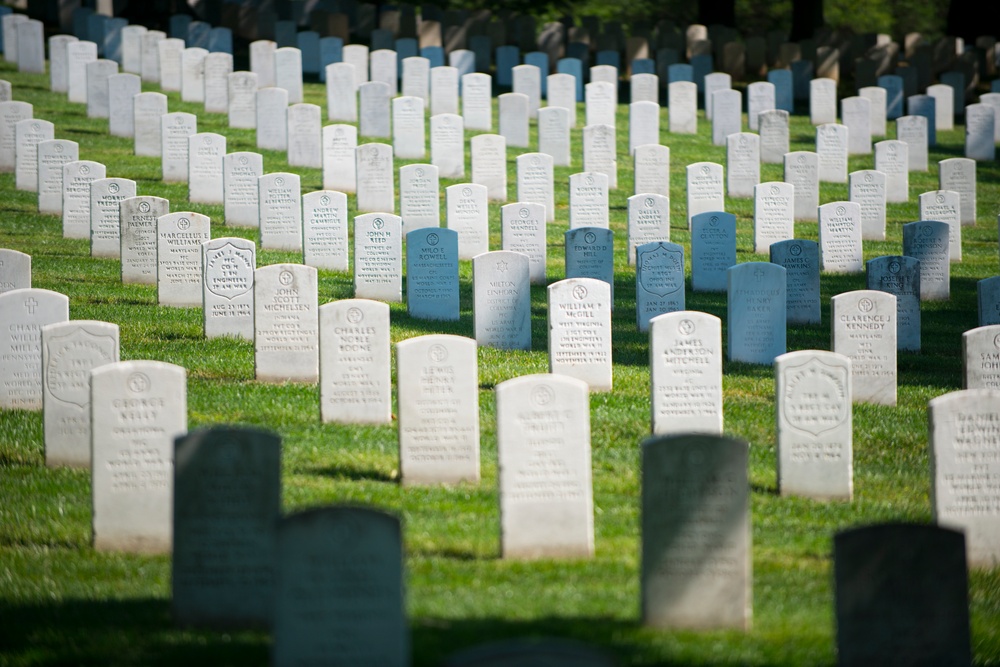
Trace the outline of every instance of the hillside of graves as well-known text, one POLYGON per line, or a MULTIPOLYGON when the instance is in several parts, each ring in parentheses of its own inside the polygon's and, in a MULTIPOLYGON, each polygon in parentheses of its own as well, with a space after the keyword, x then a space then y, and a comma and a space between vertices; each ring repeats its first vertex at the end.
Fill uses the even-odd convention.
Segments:
MULTIPOLYGON (((849 467, 847 487, 823 500, 780 488, 775 365, 731 358, 748 329, 736 326, 724 283, 713 291, 694 289, 688 165, 712 162, 735 170, 749 116, 736 101, 737 139, 717 144, 703 108, 682 121, 658 106, 631 108, 624 84, 607 117, 617 185, 605 184, 612 284, 597 290, 611 306, 609 388, 596 381, 562 413, 537 418, 589 443, 592 502, 590 546, 563 556, 521 557, 502 541, 500 469, 503 401, 516 405, 519 385, 503 383, 551 370, 550 342, 558 333, 552 310, 561 297, 548 287, 567 277, 574 254, 571 227, 600 227, 572 223, 571 196, 573 175, 583 172, 585 104, 574 102, 577 125, 569 131, 569 164, 551 166, 554 219, 544 225, 544 278, 531 281, 523 344, 448 347, 476 370, 452 402, 474 417, 479 439, 474 471, 447 483, 408 477, 400 461, 400 423, 411 388, 425 380, 398 381, 402 357, 428 334, 480 339, 474 308, 481 298, 470 259, 458 260, 456 319, 422 318, 407 305, 411 275, 401 275, 401 298, 370 296, 388 304, 389 419, 380 425, 323 419, 320 381, 280 381, 289 364, 279 358, 267 377, 253 340, 237 336, 207 337, 202 305, 167 305, 161 284, 123 281, 123 261, 93 253, 89 236, 67 238, 62 215, 40 212, 40 193, 18 188, 14 171, 0 174, 0 247, 30 254, 30 286, 66 295, 69 319, 117 324, 120 361, 158 360, 186 370, 181 388, 162 400, 181 406, 180 433, 216 425, 254 426, 280 437, 280 512, 286 516, 313 508, 348 505, 383 510, 400 519, 406 643, 412 665, 438 665, 463 649, 498 640, 556 638, 590 645, 621 665, 831 665, 837 663, 833 542, 836 532, 883 523, 931 524, 934 516, 929 401, 965 387, 963 333, 980 326, 979 281, 999 274, 1000 166, 995 159, 976 161, 977 213, 972 224, 961 224, 961 261, 951 261, 946 296, 919 301, 918 343, 896 353, 894 401, 847 403, 849 467), (682 251, 681 309, 716 316, 721 326, 713 354, 722 365, 722 432, 749 445, 744 454, 749 515, 747 612, 730 629, 677 629, 644 622, 642 585, 643 497, 654 492, 642 462, 668 467, 641 444, 651 436, 652 333, 639 323, 650 296, 639 297, 629 223, 635 177, 629 127, 643 124, 652 142, 669 146, 668 235, 661 253, 682 251)), ((172 598, 172 554, 140 554, 95 544, 94 477, 87 467, 48 465, 43 411, 3 408, 0 422, 0 664, 217 665, 264 664, 272 651, 273 634, 265 629, 209 629, 178 621, 172 598)), ((108 177, 134 180, 138 195, 166 199, 183 232, 200 224, 210 239, 242 238, 255 243, 256 268, 283 265, 271 282, 314 280, 318 306, 356 298, 359 284, 353 253, 346 268, 300 272, 304 253, 265 242, 266 229, 227 224, 224 204, 196 202, 199 182, 165 182, 166 160, 137 154, 137 142, 114 134, 114 121, 88 116, 88 107, 50 89, 49 75, 21 73, 11 62, 0 62, 0 78, 11 82, 12 99, 32 104, 32 118, 52 122, 55 139, 77 143, 80 158, 102 165, 108 177)), ((141 91, 165 93, 169 111, 193 114, 198 132, 224 136, 224 152, 262 155, 262 172, 287 181, 298 175, 301 194, 325 190, 322 168, 290 164, 291 151, 260 147, 260 130, 234 128, 229 117, 144 80, 141 91)), ((905 201, 886 203, 884 240, 864 240, 862 260, 904 255, 904 225, 922 220, 919 194, 941 191, 939 161, 967 156, 966 130, 960 119, 952 129, 938 130, 924 170, 909 171, 905 201)), ((755 208, 781 200, 788 161, 760 161, 759 172, 740 195, 740 179, 731 180, 721 209, 735 217, 735 259, 738 264, 775 261, 775 245, 754 231, 755 208)), ((786 351, 835 350, 833 297, 870 288, 861 264, 845 269, 830 264, 820 277, 817 318, 783 327, 786 351)), ((1000 566, 978 564, 967 571, 970 648, 975 665, 1000 664, 1000 566)), ((468 176, 443 176, 431 197, 435 227, 463 211, 448 198, 475 196, 468 176)), ((788 153, 814 152, 823 140, 802 98, 788 117, 788 153)), ((539 123, 530 121, 524 148, 504 147, 502 170, 507 203, 518 202, 519 155, 539 147, 539 123)), ((429 160, 398 157, 405 137, 375 139, 361 131, 358 143, 394 142, 392 208, 403 208, 403 169, 429 160)), ((818 183, 817 205, 840 204, 819 217, 854 215, 847 181, 818 183)), ((347 248, 359 249, 354 233, 363 223, 371 235, 392 215, 365 219, 353 192, 346 197, 347 248)), ((503 249, 501 204, 490 196, 485 250, 503 249)), ((306 81, 301 100, 321 108, 325 126, 331 101, 323 84, 306 81)), ((467 129, 458 159, 465 175, 475 174, 468 145, 493 132, 467 129)), ((766 279, 776 267, 755 265, 729 275, 746 285, 766 279)), ((794 240, 821 242, 815 220, 794 220, 794 240)), ((503 127, 500 104, 486 83, 488 127, 503 127)), ((846 171, 872 170, 875 157, 870 153, 847 157, 846 171)), ((533 534, 534 540, 559 540, 566 524, 533 534)), ((903 562, 918 546, 899 540, 893 550, 903 562)), ((419 132, 433 135, 429 113, 418 119, 419 132)), ((996 475, 980 491, 997 500, 996 475)), ((896 139, 897 124, 889 122, 884 139, 896 139)), ((359 597, 359 619, 372 609, 359 597)), ((894 646, 926 638, 887 639, 894 646)), ((732 87, 754 100, 743 82, 732 87)), ((373 632, 370 642, 395 642, 373 632)), ((114 393, 109 372, 100 379, 114 393)))

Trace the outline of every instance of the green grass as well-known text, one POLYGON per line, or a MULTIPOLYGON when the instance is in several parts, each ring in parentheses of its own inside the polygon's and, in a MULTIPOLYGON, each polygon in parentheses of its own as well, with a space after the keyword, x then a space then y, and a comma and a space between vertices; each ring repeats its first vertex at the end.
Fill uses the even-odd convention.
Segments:
MULTIPOLYGON (((118 261, 89 258, 87 242, 62 239, 60 219, 37 215, 35 195, 14 190, 13 174, 0 174, 0 245, 32 254, 34 286, 67 293, 73 319, 93 318, 120 324, 122 359, 160 359, 188 368, 189 424, 239 423, 274 429, 283 439, 283 500, 285 512, 328 503, 362 503, 395 512, 404 520, 407 596, 415 665, 434 665, 458 649, 495 638, 550 635, 577 639, 603 647, 625 665, 827 665, 836 663, 831 564, 832 536, 837 530, 882 521, 930 521, 926 401, 962 386, 961 333, 976 325, 975 281, 998 273, 996 214, 1000 208, 1000 167, 979 163, 979 221, 964 230, 964 261, 952 267, 952 300, 923 305, 923 354, 899 353, 899 406, 857 405, 854 412, 855 496, 853 502, 818 502, 777 496, 772 368, 725 362, 725 431, 750 442, 754 616, 751 632, 666 632, 640 627, 638 579, 639 444, 649 431, 648 340, 635 329, 634 274, 626 262, 626 199, 632 192, 631 161, 627 153, 627 107, 618 112, 619 188, 611 194, 611 225, 617 234, 614 328, 614 393, 591 396, 596 555, 588 561, 505 562, 499 559, 499 524, 493 387, 506 379, 547 370, 545 289, 532 288, 533 350, 524 352, 479 351, 482 482, 476 485, 403 489, 399 484, 395 427, 320 424, 317 387, 254 383, 252 344, 243 341, 202 339, 199 310, 159 308, 154 287, 120 284, 118 261)), ((269 638, 258 632, 223 633, 177 629, 169 616, 170 558, 96 553, 90 546, 90 473, 45 467, 40 412, 0 411, 0 666, 93 663, 120 665, 261 664, 267 659, 269 638)), ((140 194, 168 197, 175 211, 187 208, 212 216, 213 237, 254 234, 221 225, 221 207, 186 204, 186 187, 159 183, 159 160, 132 156, 130 142, 107 135, 107 121, 87 119, 85 109, 49 92, 47 77, 22 75, 0 63, 0 75, 12 81, 16 98, 34 103, 35 116, 55 122, 57 137, 81 142, 80 158, 105 162, 110 176, 135 178, 140 194)), ((685 214, 684 167, 695 161, 725 162, 725 148, 710 146, 710 124, 701 119, 697 136, 669 136, 663 109, 661 140, 671 147, 671 240, 691 249, 685 214)), ((1000 568, 971 574, 972 641, 976 665, 1000 664, 1000 568)), ((901 253, 901 224, 917 219, 916 194, 937 188, 937 160, 962 154, 963 128, 940 133, 930 172, 910 174, 911 202, 889 206, 888 240, 865 243, 865 258, 901 253)), ((437 332, 472 336, 470 262, 461 262, 462 317, 457 323, 441 324, 410 319, 402 304, 392 304, 392 340, 437 332)), ((548 230, 548 279, 562 278, 569 174, 582 170, 580 128, 573 132, 574 167, 555 169, 557 220, 548 230)), ((789 330, 788 350, 830 347, 829 298, 865 286, 863 275, 822 276, 823 323, 789 330)), ((738 216, 738 261, 766 260, 752 252, 752 201, 727 199, 726 208, 738 216)), ((254 150, 254 132, 227 129, 225 116, 199 114, 199 130, 227 134, 229 151, 254 150)), ((319 271, 320 303, 352 296, 351 275, 319 271)), ((282 154, 265 151, 265 170, 299 172, 304 193, 322 187, 320 170, 289 169, 282 154)), ((687 307, 725 317, 725 296, 687 291, 687 307)), ((815 130, 801 113, 792 118, 792 150, 813 150, 815 130)), ((822 184, 821 201, 847 199, 846 185, 822 184)), ((289 253, 261 251, 259 265, 301 259, 289 253)), ((499 249, 499 206, 490 206, 491 247, 499 249)), ((306 100, 326 107, 323 88, 306 84, 306 100)), ((508 193, 515 198, 514 150, 508 152, 508 193)), ((762 165, 762 181, 782 179, 780 165, 762 165)), ((797 223, 798 237, 817 239, 817 224, 797 223)), ((851 157, 850 170, 873 167, 872 156, 851 157)), ((172 92, 169 109, 199 112, 172 92)))

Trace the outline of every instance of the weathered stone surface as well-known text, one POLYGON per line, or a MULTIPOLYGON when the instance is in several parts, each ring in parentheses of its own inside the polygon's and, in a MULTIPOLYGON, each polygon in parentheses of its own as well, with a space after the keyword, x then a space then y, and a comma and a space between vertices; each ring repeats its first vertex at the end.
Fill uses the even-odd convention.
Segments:
POLYGON ((392 390, 390 370, 389 306, 384 303, 362 299, 344 299, 322 305, 319 310, 319 367, 320 413, 323 422, 385 424, 392 422, 392 390))
POLYGON ((571 278, 551 284, 548 288, 549 372, 577 378, 587 383, 592 391, 612 391, 612 369, 611 288, 605 281, 589 278, 571 278))
POLYGON ((833 351, 851 358, 852 384, 852 401, 886 405, 896 405, 896 331, 897 327, 896 300, 893 295, 873 290, 858 290, 837 295, 831 298, 832 343, 833 351))
POLYGON ((723 357, 720 319, 712 315, 695 311, 678 311, 657 316, 650 321, 650 374, 651 430, 653 434, 709 433, 721 434, 723 430, 723 416, 722 369, 723 357))
POLYGON ((223 237, 202 244, 203 325, 206 338, 229 336, 250 340, 254 340, 254 286, 256 266, 256 245, 248 239, 223 237))
POLYGON ((732 266, 727 273, 727 347, 730 360, 751 363, 770 365, 776 357, 786 352, 786 270, 781 266, 765 262, 748 262, 732 266))
POLYGON ((317 272, 315 268, 297 264, 276 264, 256 269, 254 281, 255 375, 259 382, 298 382, 315 383, 318 378, 318 351, 317 272))
POLYGON ((69 319, 69 301, 67 296, 53 291, 28 287, 0 292, 0 362, 0 409, 38 410, 43 408, 43 358, 41 329, 46 325, 64 322, 69 319))

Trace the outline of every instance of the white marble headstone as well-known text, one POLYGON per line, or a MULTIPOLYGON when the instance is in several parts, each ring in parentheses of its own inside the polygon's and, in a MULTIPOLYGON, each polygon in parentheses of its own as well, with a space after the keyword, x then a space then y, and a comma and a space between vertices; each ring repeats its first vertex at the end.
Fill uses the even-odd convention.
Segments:
POLYGON ((28 287, 0 292, 0 352, 0 409, 38 410, 43 408, 43 394, 41 328, 47 325, 67 321, 69 317, 69 300, 67 296, 53 291, 28 287))
POLYGON ((887 405, 896 405, 897 308, 895 295, 873 290, 859 290, 840 294, 831 298, 832 345, 833 351, 851 358, 852 388, 853 401, 887 405))
POLYGON ((390 369, 389 305, 365 299, 343 299, 322 305, 319 310, 319 364, 320 412, 323 423, 387 424, 392 422, 392 387, 390 369))
POLYGON ((566 375, 585 381, 592 391, 611 392, 613 383, 612 369, 611 288, 605 281, 588 278, 571 278, 551 284, 548 288, 549 372, 556 374, 566 375))
POLYGON ((253 241, 240 238, 222 237, 203 243, 201 268, 203 291, 202 305, 204 333, 206 338, 229 336, 250 340, 254 340, 254 282, 256 267, 256 247, 253 241))
POLYGON ((318 379, 318 320, 317 269, 299 264, 276 264, 256 269, 253 288, 254 294, 254 324, 255 376, 258 381, 277 383, 290 381, 295 382, 315 383, 318 379))

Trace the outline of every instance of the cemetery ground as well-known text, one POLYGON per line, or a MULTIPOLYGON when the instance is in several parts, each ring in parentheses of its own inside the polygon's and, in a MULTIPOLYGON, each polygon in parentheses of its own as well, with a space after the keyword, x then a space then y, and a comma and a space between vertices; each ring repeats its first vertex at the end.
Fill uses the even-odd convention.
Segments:
MULTIPOLYGON (((626 106, 617 107, 619 188, 611 191, 611 224, 615 238, 614 392, 591 394, 596 556, 591 560, 521 562, 500 560, 494 387, 505 379, 547 371, 546 289, 532 286, 533 346, 530 352, 479 349, 482 483, 404 488, 399 483, 396 425, 373 427, 320 423, 317 385, 254 382, 253 343, 231 339, 204 339, 200 309, 157 307, 156 286, 122 285, 117 260, 91 259, 87 242, 62 238, 60 218, 37 214, 36 194, 14 189, 14 174, 0 174, 0 245, 31 254, 34 286, 68 294, 71 319, 97 319, 121 325, 121 360, 156 359, 187 368, 189 427, 224 423, 260 426, 281 434, 284 512, 333 503, 363 504, 395 512, 403 521, 406 594, 414 665, 434 665, 461 648, 502 637, 549 636, 577 639, 605 649, 622 664, 735 665, 818 665, 836 663, 832 573, 832 535, 843 529, 887 521, 930 522, 931 512, 926 402, 962 386, 961 333, 976 326, 976 280, 998 274, 997 215, 1000 210, 1000 165, 978 162, 978 223, 963 229, 963 262, 952 265, 951 301, 923 303, 923 352, 900 352, 898 406, 854 405, 854 500, 845 503, 788 498, 777 495, 773 368, 725 361, 724 396, 725 432, 749 441, 753 547, 753 626, 750 631, 678 632, 643 628, 639 621, 639 567, 640 443, 650 432, 648 337, 636 330, 634 273, 626 258, 626 198, 633 193, 626 106)), ((170 558, 94 552, 91 546, 90 472, 44 466, 42 412, 4 411, 0 413, 0 665, 97 664, 264 664, 270 641, 266 632, 193 630, 176 627, 170 617, 170 558)), ((137 180, 139 194, 168 197, 173 211, 192 210, 212 216, 212 237, 243 236, 257 241, 256 231, 223 226, 221 206, 187 204, 187 184, 162 184, 159 158, 133 157, 131 140, 108 136, 106 120, 86 118, 86 108, 48 91, 48 77, 19 74, 3 62, 0 76, 11 81, 17 98, 34 104, 34 117, 54 121, 57 137, 80 142, 80 158, 106 163, 109 175, 137 180)), ((690 277, 690 236, 685 225, 685 166, 698 160, 725 163, 725 147, 711 146, 711 127, 700 112, 697 136, 667 134, 664 107, 661 140, 671 148, 671 241, 684 245, 690 277)), ((910 202, 889 205, 886 242, 865 241, 865 259, 901 253, 902 223, 917 220, 917 194, 937 188, 937 160, 963 155, 964 127, 939 133, 929 172, 910 173, 910 202)), ((1000 568, 971 571, 969 595, 975 665, 1000 664, 1000 568)), ((432 332, 472 336, 471 262, 461 262, 461 321, 446 323, 412 319, 403 304, 391 304, 392 342, 432 332)), ((865 275, 822 275, 823 323, 788 328, 788 349, 830 349, 830 297, 865 287, 865 275)), ((555 168, 557 222, 548 226, 548 281, 563 278, 563 235, 567 228, 569 174, 582 171, 580 128, 572 132, 574 166, 555 168)), ((227 128, 225 115, 212 115, 168 92, 170 110, 198 113, 198 130, 226 134, 229 151, 255 150, 254 132, 227 128)), ((738 262, 767 260, 752 252, 752 199, 726 199, 726 209, 738 218, 738 262)), ((319 271, 320 304, 354 296, 350 273, 319 271)), ((288 168, 283 153, 264 151, 265 172, 291 171, 302 176, 302 193, 322 189, 320 169, 288 168)), ((813 150, 815 131, 802 107, 791 119, 791 150, 813 150)), ((725 294, 693 293, 688 282, 686 307, 726 318, 725 294)), ((258 266, 302 260, 293 253, 258 250, 258 266)), ((821 202, 847 200, 847 184, 821 184, 821 202)), ((490 205, 491 248, 499 250, 499 205, 490 205)), ((325 92, 319 84, 307 84, 305 100, 325 107, 325 92)), ((781 165, 761 164, 761 181, 782 180, 781 165)), ((817 223, 796 223, 796 238, 817 239, 817 223)), ((515 153, 508 151, 509 202, 515 200, 515 153)), ((872 156, 851 156, 850 170, 872 168, 872 156)))

